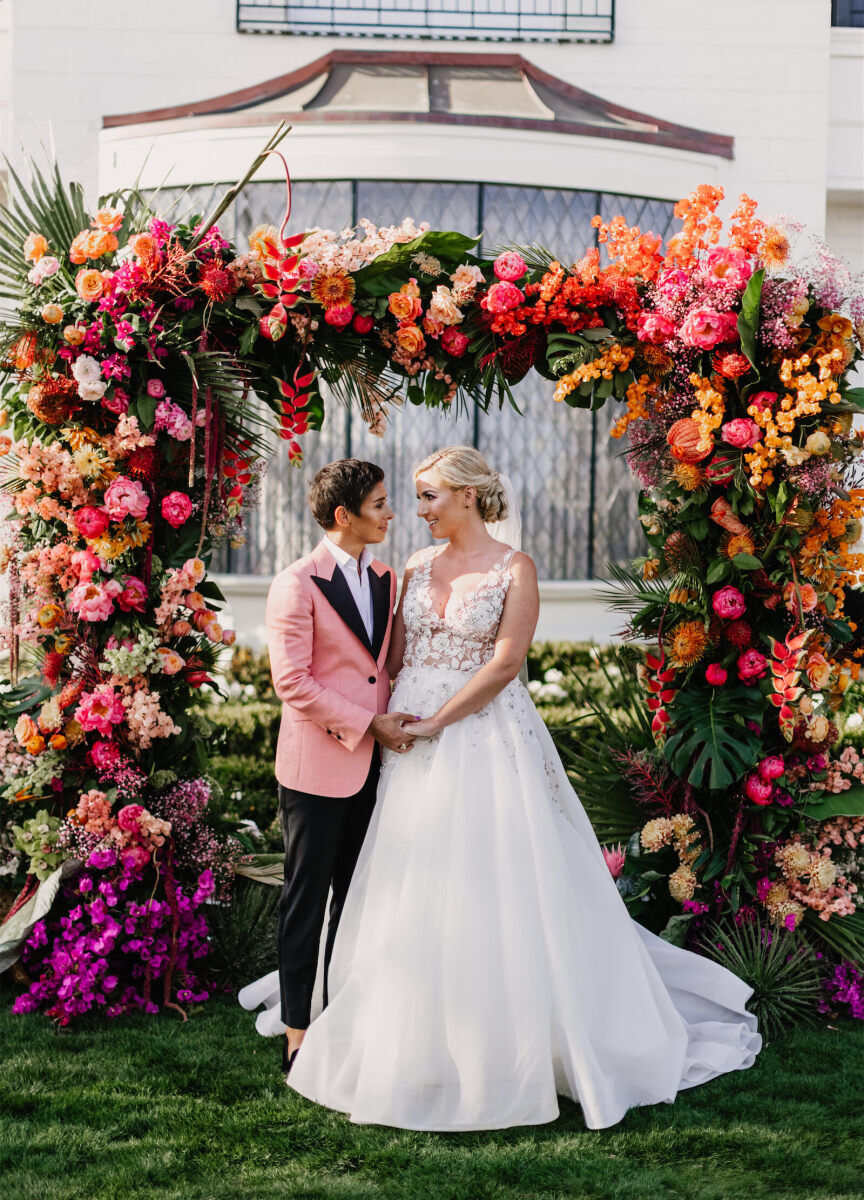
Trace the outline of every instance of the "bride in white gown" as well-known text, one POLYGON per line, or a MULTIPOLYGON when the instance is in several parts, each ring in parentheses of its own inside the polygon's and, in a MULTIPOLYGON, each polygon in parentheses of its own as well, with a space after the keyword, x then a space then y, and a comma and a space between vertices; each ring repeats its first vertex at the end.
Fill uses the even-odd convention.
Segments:
MULTIPOLYGON (((287 1081, 294 1090, 359 1122, 433 1131, 483 1130, 550 1122, 558 1116, 557 1094, 577 1100, 590 1129, 614 1125, 633 1106, 673 1100, 679 1090, 752 1064, 761 1046, 755 1019, 744 1007, 751 990, 724 967, 658 939, 631 919, 610 875, 598 842, 529 695, 517 676, 537 623, 538 595, 533 561, 491 537, 482 523, 506 515, 501 479, 473 448, 453 447, 429 457, 416 471, 420 515, 443 545, 419 552, 408 562, 392 652, 403 659, 390 709, 422 714, 410 753, 385 752, 377 802, 343 911, 329 974, 330 1004, 310 1026, 287 1081)), ((278 991, 271 976, 240 994, 247 1007, 270 1001, 269 1031, 278 1032, 278 991)))

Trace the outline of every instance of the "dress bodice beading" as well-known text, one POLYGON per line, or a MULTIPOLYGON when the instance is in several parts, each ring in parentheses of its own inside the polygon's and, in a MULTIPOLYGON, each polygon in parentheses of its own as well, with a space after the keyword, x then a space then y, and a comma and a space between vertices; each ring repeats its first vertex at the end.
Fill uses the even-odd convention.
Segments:
POLYGON ((431 593, 430 580, 433 563, 439 552, 439 547, 429 547, 408 583, 403 605, 406 639, 404 666, 409 668, 428 667, 469 672, 475 672, 491 659, 511 576, 511 565, 515 550, 507 548, 501 558, 484 576, 478 585, 460 597, 451 597, 442 616, 436 611, 431 593))

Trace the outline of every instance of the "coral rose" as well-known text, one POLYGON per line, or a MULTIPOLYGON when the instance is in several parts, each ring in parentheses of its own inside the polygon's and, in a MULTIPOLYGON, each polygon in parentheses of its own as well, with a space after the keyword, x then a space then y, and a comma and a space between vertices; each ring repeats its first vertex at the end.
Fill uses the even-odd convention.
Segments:
POLYGON ((729 585, 715 592, 712 598, 712 609, 720 618, 732 620, 742 617, 746 610, 746 603, 743 595, 736 587, 729 585))
POLYGON ((76 347, 82 344, 86 335, 86 331, 78 326, 74 325, 67 325, 63 331, 63 339, 70 347, 76 347))
POLYGON ((124 218, 124 213, 120 210, 112 208, 104 208, 99 210, 94 214, 92 223, 95 228, 107 233, 114 233, 118 231, 122 225, 124 218))
POLYGON ((449 326, 444 331, 441 337, 441 344, 445 351, 454 357, 461 357, 465 352, 468 346, 469 338, 462 332, 453 326, 449 326))
POLYGON ((400 349, 413 357, 419 354, 425 347, 425 339, 419 327, 410 323, 398 329, 396 333, 396 341, 400 349))
POLYGON ((494 273, 498 279, 507 282, 515 282, 523 277, 527 269, 526 263, 520 254, 514 251, 505 251, 494 260, 493 267, 494 273))
POLYGON ((75 277, 75 288, 80 298, 86 302, 94 302, 100 298, 104 290, 104 280, 101 272, 93 268, 80 270, 75 277))
POLYGON ((808 657, 806 665, 806 671, 808 679, 812 687, 819 690, 827 686, 830 680, 832 669, 829 663, 821 653, 815 652, 808 657))
POLYGON ((415 320, 420 314, 422 310, 422 305, 419 295, 419 289, 414 278, 400 288, 399 292, 391 293, 388 299, 388 309, 400 322, 410 322, 415 320))
POLYGON ((747 449, 756 445, 762 439, 762 431, 760 426, 750 418, 736 418, 731 421, 724 423, 721 429, 722 440, 738 449, 747 449))
POLYGON ((700 349, 707 350, 723 342, 730 341, 737 337, 737 316, 733 313, 720 313, 709 307, 692 310, 686 317, 679 330, 679 337, 684 344, 700 349))
POLYGON ((48 303, 41 309, 40 314, 42 320, 51 325, 59 324, 62 320, 64 315, 63 309, 56 303, 48 303))
POLYGON ((158 255, 159 249, 159 245, 157 239, 152 235, 148 233, 138 233, 129 238, 128 244, 134 256, 141 261, 152 258, 158 255))
POLYGON ((187 494, 175 491, 163 497, 161 504, 161 515, 174 529, 178 528, 187 521, 192 512, 192 504, 187 494))
POLYGON ((86 246, 90 230, 86 230, 81 232, 74 238, 69 250, 69 258, 72 263, 78 265, 85 263, 88 258, 86 246))
POLYGON ((33 231, 31 231, 25 240, 22 247, 25 259, 35 262, 42 258, 47 252, 48 248, 48 244, 47 240, 44 236, 33 231))
MULTIPOLYGON (((818 596, 814 587, 808 583, 803 583, 798 589, 798 594, 800 598, 801 607, 804 612, 812 612, 818 605, 818 596)), ((794 582, 790 581, 783 586, 783 601, 789 612, 796 613, 798 601, 794 582)))
POLYGON ((435 290, 431 298, 428 310, 429 317, 443 326, 452 326, 460 323, 463 319, 463 313, 454 300, 451 290, 445 285, 439 285, 435 290))

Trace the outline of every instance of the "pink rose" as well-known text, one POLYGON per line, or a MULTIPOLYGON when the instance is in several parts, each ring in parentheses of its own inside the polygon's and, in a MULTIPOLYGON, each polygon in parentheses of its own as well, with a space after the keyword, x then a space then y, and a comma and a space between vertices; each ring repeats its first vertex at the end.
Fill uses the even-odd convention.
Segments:
POLYGON ((711 283, 721 284, 744 289, 752 273, 752 268, 744 251, 738 248, 716 247, 709 252, 702 264, 702 271, 711 283))
POLYGON ((735 513, 730 502, 724 497, 718 497, 712 504, 710 512, 711 519, 725 530, 733 534, 741 534, 746 532, 746 525, 742 523, 735 513))
POLYGON ((236 641, 236 631, 232 629, 223 630, 221 641, 223 645, 229 647, 234 645, 236 641))
POLYGON ((650 312, 642 312, 638 318, 637 339, 654 344, 659 344, 671 338, 675 332, 674 323, 660 313, 650 312))
POLYGON ((117 825, 126 832, 135 833, 139 832, 140 820, 145 811, 142 805, 130 804, 121 808, 117 814, 117 825))
POLYGON ((194 612, 202 610, 206 607, 206 602, 203 596, 198 591, 188 591, 184 597, 183 602, 188 609, 194 612))
POLYGON ((450 326, 445 329, 441 337, 441 344, 445 351, 454 357, 461 357, 467 349, 469 341, 469 337, 454 326, 450 326))
POLYGON ((89 581, 80 583, 70 591, 67 601, 69 608, 78 614, 81 619, 90 622, 106 621, 114 611, 114 601, 121 588, 114 580, 103 585, 89 581))
POLYGON ((758 771, 761 778, 767 782, 772 782, 782 776, 785 771, 785 767, 784 760, 779 756, 775 755, 763 758, 758 765, 758 771))
POLYGON ((752 773, 745 779, 745 792, 748 798, 754 803, 761 806, 769 805, 772 801, 773 785, 760 777, 758 773, 752 773))
POLYGON ((749 418, 736 418, 723 424, 721 430, 722 439, 729 444, 739 449, 747 449, 756 445, 762 439, 762 430, 756 422, 749 418))
POLYGON ((116 597, 117 606, 124 612, 136 611, 140 613, 144 612, 148 596, 148 591, 146 586, 140 578, 133 576, 127 576, 124 580, 123 589, 116 597))
POLYGON ((690 311, 679 329, 679 337, 684 344, 705 350, 709 349, 723 342, 730 341, 737 337, 737 316, 733 313, 719 313, 713 309, 706 307, 690 311))
POLYGON ((101 406, 116 415, 123 415, 128 411, 130 400, 128 395, 120 389, 115 389, 113 396, 104 396, 101 401, 101 406))
POLYGON ((526 264, 521 255, 514 251, 505 251, 496 258, 493 264, 493 271, 498 279, 507 282, 515 282, 523 277, 527 269, 526 264))
POLYGON ((124 848, 121 852, 120 856, 124 866, 127 871, 135 873, 140 872, 150 862, 150 851, 139 843, 135 843, 124 848))
POLYGON ((164 519, 175 529, 184 524, 191 514, 192 510, 192 504, 187 494, 174 491, 163 497, 161 505, 161 513, 164 519))
POLYGON ((727 671, 718 663, 713 663, 708 666, 705 672, 706 681, 712 686, 720 686, 726 683, 727 677, 727 671))
POLYGON ((324 318, 325 322, 337 329, 343 329, 351 322, 355 314, 354 306, 348 302, 343 304, 331 305, 326 308, 324 314, 324 318))
POLYGON ((765 656, 755 649, 751 648, 740 655, 736 664, 739 677, 743 682, 748 683, 763 677, 767 670, 768 665, 765 656))
POLYGON ((75 527, 81 536, 91 539, 100 537, 109 526, 109 518, 105 512, 91 505, 84 505, 74 511, 73 516, 75 527))
POLYGON ((352 325, 353 329, 359 334, 364 335, 370 332, 374 326, 374 320, 371 316, 357 313, 353 316, 352 325))
POLYGON ((165 396, 165 388, 163 383, 157 379, 151 379, 147 381, 146 388, 147 393, 151 398, 160 399, 165 396))
POLYGON ((732 620, 743 616, 746 610, 746 605, 743 594, 733 586, 727 586, 714 593, 712 600, 712 606, 715 613, 722 618, 732 620))
POLYGON ((519 306, 525 298, 524 293, 511 282, 502 281, 491 286, 486 296, 480 304, 490 312, 500 314, 511 310, 519 306))
POLYGON ((121 521, 128 515, 139 521, 146 516, 149 505, 149 498, 140 482, 125 477, 121 477, 114 480, 105 491, 103 499, 103 509, 112 520, 121 521))
POLYGON ((90 692, 84 692, 75 711, 75 718, 86 732, 95 730, 106 736, 111 736, 113 727, 123 722, 126 712, 121 699, 110 685, 103 685, 90 692))

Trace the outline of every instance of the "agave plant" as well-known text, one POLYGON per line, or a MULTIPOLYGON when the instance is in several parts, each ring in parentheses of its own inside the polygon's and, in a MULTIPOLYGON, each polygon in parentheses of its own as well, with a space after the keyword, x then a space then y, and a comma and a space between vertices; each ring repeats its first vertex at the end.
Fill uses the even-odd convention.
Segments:
POLYGON ((795 1026, 816 1024, 818 1018, 819 982, 816 959, 810 947, 798 934, 753 923, 713 925, 708 927, 702 947, 705 954, 729 969, 754 990, 746 1008, 757 1017, 763 1038, 768 1042, 787 1033, 795 1026))

